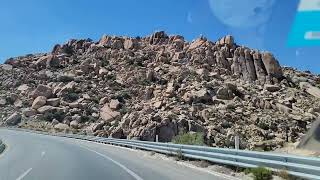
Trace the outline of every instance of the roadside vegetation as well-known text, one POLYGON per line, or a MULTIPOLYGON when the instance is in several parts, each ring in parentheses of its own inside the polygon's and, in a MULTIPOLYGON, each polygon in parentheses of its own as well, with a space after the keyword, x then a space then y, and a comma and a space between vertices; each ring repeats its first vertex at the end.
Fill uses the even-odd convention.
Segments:
POLYGON ((204 145, 203 133, 182 133, 184 134, 180 134, 173 138, 172 142, 176 144, 180 144, 193 145, 204 145))
POLYGON ((285 180, 297 180, 298 178, 294 176, 289 174, 288 171, 284 170, 282 170, 278 172, 275 174, 285 180))
POLYGON ((245 170, 245 174, 249 174, 251 173, 253 175, 253 179, 256 180, 271 180, 272 178, 272 171, 264 167, 258 167, 256 168, 249 168, 245 170))

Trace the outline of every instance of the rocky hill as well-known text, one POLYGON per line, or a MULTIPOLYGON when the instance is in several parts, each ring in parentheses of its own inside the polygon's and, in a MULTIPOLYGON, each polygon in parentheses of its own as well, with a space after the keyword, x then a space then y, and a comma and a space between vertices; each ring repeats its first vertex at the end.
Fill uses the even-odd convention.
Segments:
POLYGON ((94 43, 91 39, 71 40, 62 45, 56 45, 50 53, 29 55, 8 59, 0 68, 0 121, 3 126, 16 126, 28 128, 40 128, 44 130, 70 130, 75 132, 120 138, 132 138, 151 141, 155 141, 155 135, 159 135, 159 141, 170 141, 175 136, 181 133, 203 132, 205 143, 211 146, 232 147, 235 134, 240 135, 241 147, 250 149, 261 148, 266 150, 281 147, 286 142, 297 142, 320 113, 320 76, 287 67, 282 67, 272 54, 237 45, 232 36, 226 36, 214 43, 202 37, 189 43, 180 35, 169 36, 161 31, 146 37, 131 38, 127 37, 103 36, 100 41, 94 43))

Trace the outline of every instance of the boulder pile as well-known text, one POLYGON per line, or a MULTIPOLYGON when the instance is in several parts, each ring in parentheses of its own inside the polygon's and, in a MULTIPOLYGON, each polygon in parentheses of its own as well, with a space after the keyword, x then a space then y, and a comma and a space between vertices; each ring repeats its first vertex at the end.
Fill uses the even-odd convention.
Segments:
POLYGON ((50 53, 28 55, 9 59, 0 66, 0 123, 4 126, 18 126, 28 128, 41 128, 45 130, 71 130, 81 133, 107 137, 136 139, 154 141, 157 134, 161 142, 171 141, 173 137, 181 133, 201 132, 207 145, 220 147, 233 147, 235 134, 240 137, 241 148, 253 149, 257 148, 272 149, 282 147, 285 142, 296 142, 305 134, 310 125, 320 114, 320 76, 288 67, 281 67, 275 56, 269 52, 262 52, 236 44, 233 37, 228 35, 214 42, 202 37, 190 42, 179 35, 169 35, 161 31, 146 37, 121 37, 104 35, 97 43, 89 39, 71 40, 61 45, 55 45, 50 53))

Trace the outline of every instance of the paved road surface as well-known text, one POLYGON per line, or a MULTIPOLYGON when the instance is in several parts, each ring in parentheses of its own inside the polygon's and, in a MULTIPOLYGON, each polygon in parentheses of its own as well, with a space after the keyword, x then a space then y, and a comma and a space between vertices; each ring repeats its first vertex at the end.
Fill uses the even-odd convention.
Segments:
POLYGON ((210 173, 191 168, 169 161, 152 158, 148 156, 144 156, 136 151, 124 148, 84 141, 59 137, 49 136, 10 130, 0 129, 0 137, 7 145, 7 149, 0 156, 0 180, 58 180, 62 179, 71 180, 98 180, 102 179, 107 180, 183 180, 214 180, 231 179, 214 173, 210 173))

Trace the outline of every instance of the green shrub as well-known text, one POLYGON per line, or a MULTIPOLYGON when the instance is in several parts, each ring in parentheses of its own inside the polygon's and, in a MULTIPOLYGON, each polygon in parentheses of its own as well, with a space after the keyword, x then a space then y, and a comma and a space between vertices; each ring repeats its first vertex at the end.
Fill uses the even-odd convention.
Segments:
POLYGON ((246 169, 245 172, 247 174, 252 173, 254 177, 254 180, 271 180, 272 178, 272 171, 264 167, 257 167, 259 168, 254 168, 246 169))
POLYGON ((203 133, 185 133, 183 134, 177 135, 177 136, 173 138, 172 142, 176 144, 180 144, 195 145, 204 145, 204 142, 203 133))

